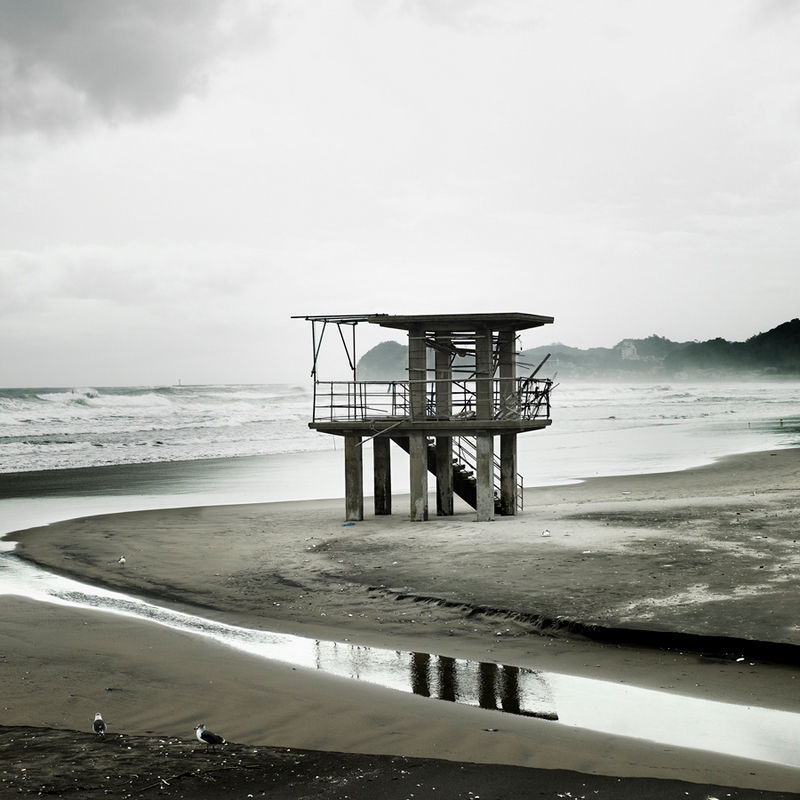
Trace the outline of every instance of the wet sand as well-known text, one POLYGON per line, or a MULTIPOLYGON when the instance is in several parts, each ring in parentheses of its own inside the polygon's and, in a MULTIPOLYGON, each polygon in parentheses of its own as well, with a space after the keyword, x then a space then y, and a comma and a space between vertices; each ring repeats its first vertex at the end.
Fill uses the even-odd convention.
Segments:
MULTIPOLYGON (((800 643, 800 451, 786 450, 734 457, 709 467, 677 473, 591 480, 580 484, 529 490, 523 515, 478 525, 463 506, 454 517, 408 522, 406 498, 398 498, 394 515, 343 526, 341 502, 225 506, 88 517, 16 534, 17 554, 48 569, 226 622, 326 639, 506 663, 742 703, 800 712, 797 683, 800 643)), ((455 770, 458 763, 516 766, 529 786, 564 769, 590 787, 602 775, 622 778, 610 796, 687 796, 668 782, 689 780, 697 788, 738 787, 734 797, 757 797, 755 790, 800 794, 800 769, 665 746, 411 696, 262 660, 166 628, 98 612, 72 610, 7 596, 0 628, 0 667, 4 690, 3 725, 87 732, 95 710, 102 710, 114 735, 174 737, 199 757, 206 758, 189 740, 198 721, 242 745, 445 760, 455 770), (656 795, 628 782, 642 778, 656 795)), ((314 781, 292 796, 355 797, 353 784, 326 795, 314 781)), ((493 778, 481 797, 525 796, 493 778)), ((96 746, 87 734, 84 749, 96 746)), ((577 791, 577 782, 558 791, 577 791)))

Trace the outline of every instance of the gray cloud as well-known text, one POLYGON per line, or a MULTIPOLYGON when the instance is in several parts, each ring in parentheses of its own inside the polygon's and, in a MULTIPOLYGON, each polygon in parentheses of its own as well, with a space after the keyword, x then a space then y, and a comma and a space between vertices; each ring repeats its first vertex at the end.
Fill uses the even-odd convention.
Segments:
POLYGON ((221 0, 69 0, 0 0, 0 133, 69 130, 98 119, 115 122, 158 115, 172 110, 186 95, 202 93, 208 68, 221 57, 263 41, 269 26, 270 5, 221 0))
POLYGON ((795 0, 764 0, 756 6, 756 10, 763 20, 769 21, 778 20, 790 17, 794 17, 800 14, 800 8, 795 0))
POLYGON ((516 0, 401 0, 400 9, 419 18, 430 25, 448 27, 471 32, 494 28, 518 30, 538 24, 543 11, 538 5, 521 3, 516 0))

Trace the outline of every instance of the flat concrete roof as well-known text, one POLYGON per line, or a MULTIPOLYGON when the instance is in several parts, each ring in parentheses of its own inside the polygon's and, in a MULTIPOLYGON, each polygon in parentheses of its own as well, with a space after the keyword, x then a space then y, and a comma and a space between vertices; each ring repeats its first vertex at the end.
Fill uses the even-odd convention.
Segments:
POLYGON ((292 319, 303 319, 314 322, 328 322, 336 324, 355 324, 366 322, 394 329, 409 330, 420 327, 427 332, 469 333, 487 329, 493 331, 514 331, 543 326, 554 322, 554 317, 512 312, 506 313, 438 314, 402 315, 374 314, 326 315, 293 316, 292 319))
POLYGON ((445 314, 423 315, 395 315, 379 314, 369 315, 366 321, 385 327, 406 330, 410 330, 419 327, 426 331, 457 332, 473 332, 486 329, 493 331, 509 330, 514 331, 542 326, 555 322, 553 317, 513 312, 507 313, 445 314))

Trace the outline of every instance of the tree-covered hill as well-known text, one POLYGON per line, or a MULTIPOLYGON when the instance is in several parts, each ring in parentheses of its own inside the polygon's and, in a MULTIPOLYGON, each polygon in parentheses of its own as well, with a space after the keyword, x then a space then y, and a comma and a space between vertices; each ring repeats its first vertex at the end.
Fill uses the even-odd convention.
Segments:
POLYGON ((357 375, 359 380, 367 381, 374 380, 407 380, 407 346, 394 341, 384 341, 367 351, 359 360, 357 364, 357 375))
MULTIPOLYGON (((800 319, 794 319, 764 333, 760 333, 743 342, 732 342, 719 338, 703 342, 677 342, 655 335, 642 339, 625 339, 610 348, 597 347, 584 350, 557 343, 527 349, 520 352, 518 360, 520 375, 530 374, 549 355, 538 377, 551 377, 555 375, 591 379, 681 377, 721 377, 746 373, 758 375, 800 375, 800 319)), ((394 341, 385 341, 368 351, 358 362, 358 376, 360 380, 403 380, 407 378, 407 347, 394 341)), ((458 360, 461 369, 469 369, 473 361, 469 357, 458 360)))
POLYGON ((690 343, 679 350, 668 354, 664 361, 664 368, 671 373, 690 371, 717 370, 740 371, 759 371, 782 374, 800 374, 800 319, 795 318, 765 333, 760 333, 743 342, 732 342, 719 338, 703 342, 690 343))

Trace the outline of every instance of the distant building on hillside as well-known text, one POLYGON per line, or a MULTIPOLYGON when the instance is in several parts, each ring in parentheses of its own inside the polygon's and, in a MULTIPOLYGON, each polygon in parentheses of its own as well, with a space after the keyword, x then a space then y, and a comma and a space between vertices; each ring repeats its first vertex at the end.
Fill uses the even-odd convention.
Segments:
POLYGON ((625 340, 620 344, 620 348, 622 360, 632 361, 636 361, 640 360, 635 343, 630 340, 625 340))

